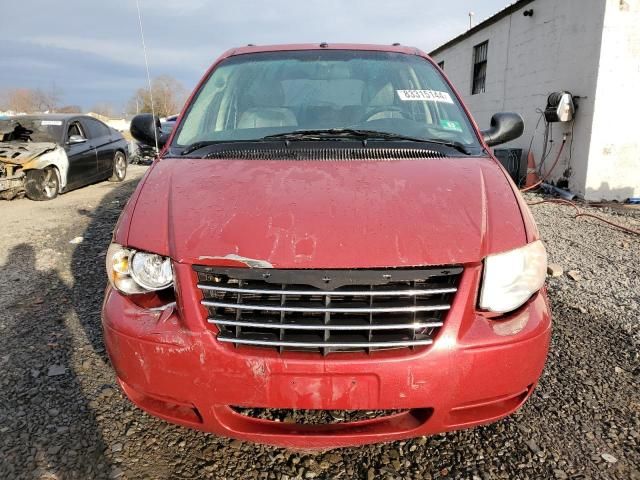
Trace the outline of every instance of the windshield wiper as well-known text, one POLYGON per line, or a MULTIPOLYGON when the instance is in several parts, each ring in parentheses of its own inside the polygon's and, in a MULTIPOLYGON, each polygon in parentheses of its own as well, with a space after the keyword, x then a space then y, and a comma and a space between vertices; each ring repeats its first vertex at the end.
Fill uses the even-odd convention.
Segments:
POLYGON ((471 153, 466 145, 460 142, 454 141, 445 141, 433 139, 423 140, 425 142, 433 144, 445 146, 453 148, 466 155, 471 155, 471 153))
POLYGON ((402 140, 420 142, 425 141, 422 139, 393 133, 362 129, 340 128, 332 129, 295 130, 295 131, 265 136, 261 140, 315 140, 343 138, 350 139, 366 140, 370 139, 397 140, 402 140))
POLYGON ((213 145, 229 143, 277 141, 278 140, 287 141, 333 139, 340 138, 364 140, 371 139, 384 139, 407 140, 419 142, 423 140, 415 138, 383 132, 365 130, 345 129, 328 129, 324 130, 302 130, 266 136, 258 139, 215 141, 202 141, 196 142, 185 147, 180 153, 183 157, 197 150, 213 145))
POLYGON ((183 157, 199 149, 214 145, 237 143, 244 143, 278 141, 328 140, 343 139, 352 139, 361 140, 366 145, 367 140, 405 141, 423 143, 453 148, 467 155, 471 154, 465 145, 459 142, 433 139, 425 139, 394 133, 363 129, 339 128, 332 129, 318 129, 298 130, 270 135, 256 139, 237 140, 199 141, 185 147, 180 153, 183 157))
POLYGON ((337 129, 299 130, 273 135, 265 136, 260 140, 283 140, 287 141, 310 140, 350 139, 367 140, 389 140, 408 141, 446 146, 457 150, 467 155, 471 154, 466 146, 460 142, 439 140, 435 139, 426 139, 388 132, 384 132, 373 130, 342 128, 337 129))
POLYGON ((189 145, 180 152, 180 155, 184 156, 189 154, 195 151, 208 146, 213 145, 220 143, 224 143, 225 142, 215 141, 198 141, 200 142, 196 142, 189 145))
POLYGON ((264 142, 264 139, 248 139, 244 140, 223 140, 199 141, 186 146, 180 153, 181 156, 185 156, 190 154, 197 150, 211 146, 216 145, 247 143, 264 142))

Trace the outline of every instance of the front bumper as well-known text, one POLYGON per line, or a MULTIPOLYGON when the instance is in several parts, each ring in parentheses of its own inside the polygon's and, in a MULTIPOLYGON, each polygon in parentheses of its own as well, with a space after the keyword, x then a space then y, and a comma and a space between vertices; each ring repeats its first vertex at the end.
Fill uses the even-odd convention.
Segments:
POLYGON ((449 431, 492 422, 517 410, 531 394, 544 366, 549 344, 551 324, 548 303, 544 292, 537 294, 520 310, 499 322, 490 320, 474 312, 481 266, 468 266, 463 274, 455 302, 434 344, 425 349, 378 352, 373 354, 335 353, 324 357, 314 354, 234 347, 217 341, 214 332, 208 329, 191 266, 178 264, 175 269, 179 288, 178 306, 157 313, 140 307, 108 287, 103 308, 103 325, 107 349, 122 388, 132 401, 146 411, 172 422, 225 436, 280 446, 309 449, 322 449, 394 440, 449 431), (302 425, 263 420, 243 415, 230 407, 338 410, 404 410, 403 413, 372 420, 328 425, 302 425))
POLYGON ((11 198, 16 195, 24 191, 24 180, 25 176, 23 172, 19 172, 18 174, 12 174, 14 175, 0 177, 0 197, 4 197, 11 198))

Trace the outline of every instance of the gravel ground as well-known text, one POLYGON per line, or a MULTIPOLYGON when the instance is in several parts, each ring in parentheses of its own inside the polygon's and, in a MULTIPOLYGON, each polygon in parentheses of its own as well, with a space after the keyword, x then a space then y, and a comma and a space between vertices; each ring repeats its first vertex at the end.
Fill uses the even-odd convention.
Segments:
MULTIPOLYGON (((555 322, 550 358, 538 389, 523 409, 514 416, 487 427, 415 440, 309 454, 233 441, 177 427, 144 414, 127 401, 119 391, 103 347, 99 314, 105 280, 103 260, 114 222, 145 168, 132 166, 129 181, 120 185, 102 183, 67 194, 52 202, 38 203, 22 200, 0 203, 5 228, 0 233, 0 478, 84 479, 89 478, 151 478, 155 479, 218 478, 278 479, 307 478, 425 479, 448 478, 605 478, 640 479, 640 333, 640 239, 587 219, 573 220, 571 208, 548 204, 533 207, 552 261, 562 266, 564 274, 548 281, 555 322)), ((606 217, 640 229, 638 216, 623 216, 605 211, 606 217)))

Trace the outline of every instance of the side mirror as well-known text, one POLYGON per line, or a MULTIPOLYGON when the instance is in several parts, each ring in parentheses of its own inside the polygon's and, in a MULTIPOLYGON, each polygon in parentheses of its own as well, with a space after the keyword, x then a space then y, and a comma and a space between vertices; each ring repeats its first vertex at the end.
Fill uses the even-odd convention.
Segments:
POLYGON ((169 137, 167 133, 161 131, 159 117, 155 117, 151 114, 138 114, 131 120, 130 133, 134 138, 142 143, 152 147, 156 147, 156 134, 157 136, 158 146, 160 149, 164 147, 169 137))
POLYGON ((83 137, 79 135, 71 135, 68 140, 68 143, 71 145, 76 144, 83 143, 87 141, 86 138, 83 137))
POLYGON ((490 128, 481 132, 486 143, 490 147, 502 144, 518 138, 523 134, 525 126, 524 121, 520 115, 516 113, 498 113, 492 116, 490 128))

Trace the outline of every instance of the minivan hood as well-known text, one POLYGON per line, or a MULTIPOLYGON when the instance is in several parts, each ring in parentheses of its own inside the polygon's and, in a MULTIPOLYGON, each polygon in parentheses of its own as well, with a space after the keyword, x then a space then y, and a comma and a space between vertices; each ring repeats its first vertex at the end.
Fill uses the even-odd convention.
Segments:
POLYGON ((197 264, 244 264, 253 267, 296 268, 362 268, 457 264, 479 262, 487 254, 514 249, 526 243, 526 232, 514 191, 501 168, 493 159, 467 157, 423 160, 379 161, 288 161, 165 159, 156 162, 145 178, 133 210, 122 216, 129 220, 126 240, 127 225, 120 225, 115 240, 135 248, 170 256, 176 261, 197 264))

